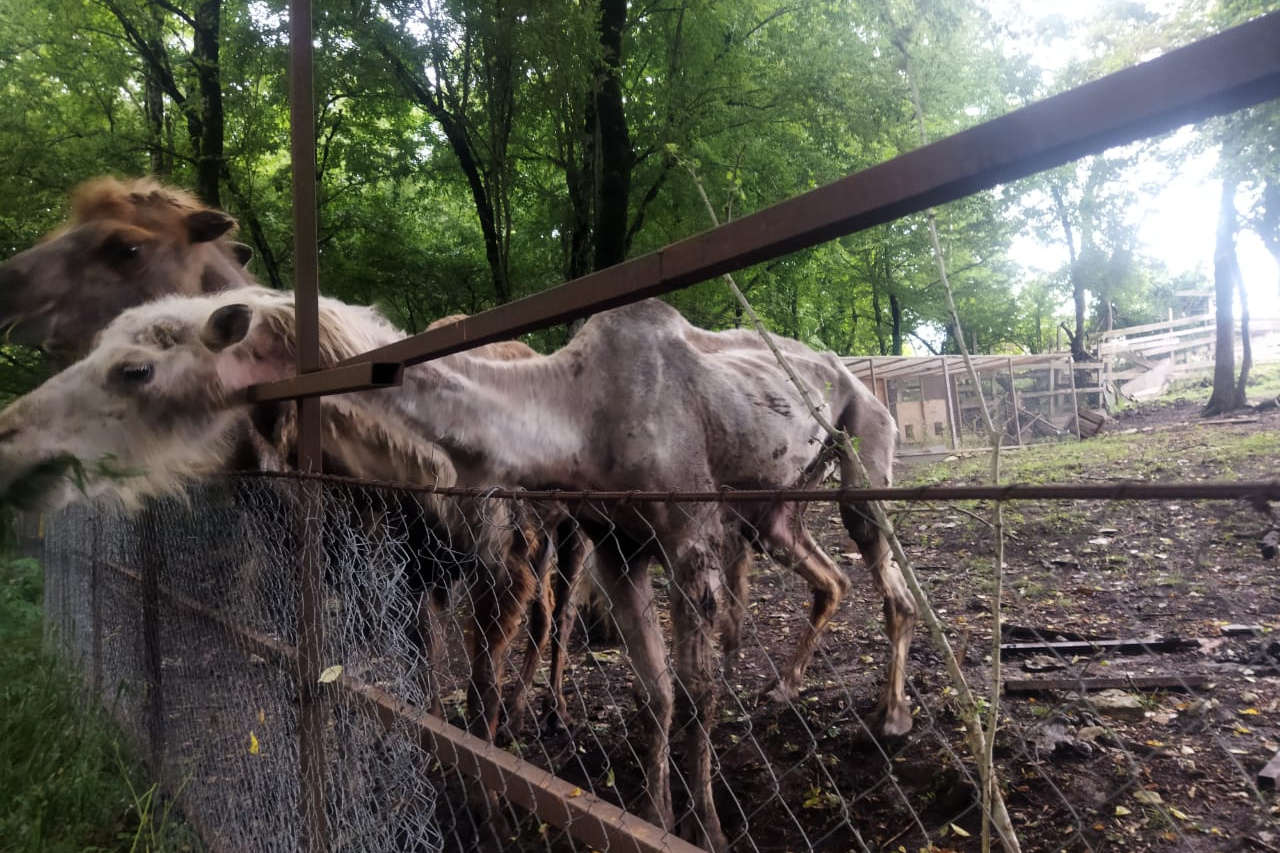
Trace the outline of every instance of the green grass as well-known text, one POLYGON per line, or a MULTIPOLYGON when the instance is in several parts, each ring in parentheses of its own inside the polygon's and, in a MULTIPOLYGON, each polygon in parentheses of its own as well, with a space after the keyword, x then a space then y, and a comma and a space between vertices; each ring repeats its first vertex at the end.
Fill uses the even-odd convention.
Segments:
MULTIPOLYGON (((1087 470, 1095 477, 1166 481, 1181 480, 1212 473, 1214 479, 1258 478, 1261 467, 1269 470, 1275 457, 1276 433, 1260 432, 1242 436, 1230 435, 1215 427, 1196 425, 1193 420, 1189 427, 1166 430, 1156 429, 1136 435, 1120 432, 1101 435, 1081 441, 1068 441, 1003 449, 1001 456, 1001 481, 1005 483, 1048 484, 1077 481, 1078 475, 1087 470), (1209 473, 1193 466, 1210 459, 1213 471, 1209 473)), ((921 485, 943 481, 989 482, 991 464, 988 454, 978 452, 947 461, 903 466, 897 479, 901 485, 921 485)))
POLYGON ((178 851, 195 849, 190 832, 156 806, 155 790, 105 715, 88 701, 77 678, 42 647, 41 571, 33 559, 0 559, 0 805, 0 852, 11 853, 68 853, 84 851, 178 851))

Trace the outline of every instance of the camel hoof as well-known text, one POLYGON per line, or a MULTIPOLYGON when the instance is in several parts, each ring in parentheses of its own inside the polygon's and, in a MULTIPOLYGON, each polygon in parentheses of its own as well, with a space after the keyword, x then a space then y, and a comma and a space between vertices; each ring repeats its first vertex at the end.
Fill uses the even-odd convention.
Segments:
POLYGON ((707 826, 698 816, 690 812, 681 820, 677 832, 677 836, 702 850, 714 853, 725 853, 729 847, 728 838, 719 826, 718 820, 713 819, 711 826, 707 826))
POLYGON ((544 738, 549 737, 555 737, 567 733, 568 729, 561 715, 556 710, 548 710, 539 722, 539 736, 544 738))
POLYGON ((880 734, 886 737, 902 737, 908 734, 913 726, 913 719, 908 708, 904 706, 896 709, 884 711, 881 724, 878 728, 880 734))
POLYGON ((757 704, 768 705, 786 705, 793 704, 798 697, 799 692, 796 688, 781 681, 775 681, 758 693, 755 698, 757 704))

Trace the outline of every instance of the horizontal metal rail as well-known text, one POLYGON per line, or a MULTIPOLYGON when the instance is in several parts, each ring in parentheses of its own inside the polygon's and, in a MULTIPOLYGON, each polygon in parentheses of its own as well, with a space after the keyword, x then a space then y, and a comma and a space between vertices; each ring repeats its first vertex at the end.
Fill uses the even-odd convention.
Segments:
POLYGON ((403 367, 398 363, 382 361, 363 361, 329 370, 312 372, 274 382, 255 385, 247 389, 248 402, 256 403, 280 400, 300 399, 397 386, 401 384, 403 367))
POLYGON ((796 503, 843 502, 862 500, 930 502, 981 500, 1015 501, 1026 500, 1113 500, 1120 501, 1209 500, 1280 501, 1280 480, 1232 482, 1173 482, 1119 481, 1107 484, 1025 484, 958 486, 920 486, 855 489, 729 490, 706 492, 672 491, 666 492, 479 489, 425 486, 418 484, 382 482, 332 475, 285 472, 252 471, 240 473, 234 476, 319 480, 341 485, 391 489, 469 498, 484 498, 577 503, 658 503, 687 502, 754 503, 783 501, 796 503))
MULTIPOLYGON (((493 744, 433 716, 386 691, 344 673, 332 683, 352 705, 387 728, 399 725, 413 730, 423 747, 444 764, 455 768, 538 815, 540 820, 563 829, 582 843, 613 853, 704 853, 699 848, 641 818, 508 753, 493 744)), ((296 671, 298 648, 236 621, 190 597, 162 585, 158 593, 179 608, 222 630, 244 649, 280 667, 296 671)), ((109 569, 141 585, 141 573, 109 561, 109 569)))
MULTIPOLYGON (((342 364, 384 360, 411 365, 682 288, 719 275, 884 223, 1117 146, 1280 96, 1280 13, 1275 13, 1036 103, 740 219, 599 272, 371 351, 342 364)), ((277 396, 306 385, 275 382, 270 393, 277 396)))

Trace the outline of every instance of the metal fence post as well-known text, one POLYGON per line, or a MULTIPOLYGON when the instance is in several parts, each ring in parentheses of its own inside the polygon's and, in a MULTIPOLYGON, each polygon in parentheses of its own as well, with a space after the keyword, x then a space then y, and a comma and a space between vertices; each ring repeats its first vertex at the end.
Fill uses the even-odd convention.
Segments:
POLYGON ((160 636, 160 576, 164 564, 163 531, 156 505, 149 502, 143 509, 140 516, 139 550, 142 594, 142 659, 144 684, 143 715, 147 741, 147 752, 154 768, 161 768, 165 749, 161 643, 160 636))
MULTIPOLYGON (((329 830, 326 813, 325 705, 319 682, 323 644, 321 524, 321 484, 308 480, 301 482, 298 623, 299 655, 299 749, 303 843, 300 848, 318 853, 328 849, 329 830)), ((312 10, 310 0, 290 0, 290 107, 295 273, 294 287, 297 330, 297 364, 299 376, 319 369, 316 168, 313 91, 312 10)), ((312 398, 298 400, 299 431, 298 464, 300 471, 320 473, 321 467, 320 400, 312 398)))
POLYGON ((102 525, 101 513, 95 513, 93 517, 93 547, 90 553, 90 627, 91 634, 90 657, 90 690, 95 699, 100 702, 103 677, 103 655, 104 609, 102 603, 102 585, 101 580, 103 557, 100 553, 102 525))

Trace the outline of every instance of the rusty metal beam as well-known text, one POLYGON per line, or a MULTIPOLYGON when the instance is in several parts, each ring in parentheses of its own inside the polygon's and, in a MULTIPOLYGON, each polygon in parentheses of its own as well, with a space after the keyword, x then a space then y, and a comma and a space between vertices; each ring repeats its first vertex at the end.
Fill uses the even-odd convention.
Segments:
MULTIPOLYGON (((810 503, 877 500, 882 501, 933 502, 986 500, 1100 500, 1123 501, 1221 500, 1258 502, 1280 501, 1280 480, 1229 482, 1175 482, 1119 481, 1107 484, 1021 484, 970 486, 930 486, 851 489, 799 489, 649 492, 475 489, 448 487, 427 487, 420 484, 378 482, 331 475, 310 478, 360 486, 435 493, 449 496, 573 503, 594 502, 604 503, 669 502, 704 503, 766 503, 778 501, 810 503)), ((247 472, 235 476, 246 477, 299 478, 306 476, 291 472, 247 472)))
POLYGON ((424 749, 512 801, 526 807, 545 822, 565 829, 575 838, 593 848, 614 853, 704 853, 699 848, 642 819, 512 755, 497 746, 449 724, 375 686, 342 676, 337 683, 360 708, 389 727, 407 724, 416 730, 424 749))
POLYGON ((390 361, 413 364, 679 289, 710 278, 909 215, 1101 151, 1280 96, 1280 13, 1275 13, 1021 109, 751 215, 594 274, 372 351, 350 361, 390 361))
POLYGON ((252 403, 317 397, 363 390, 391 387, 401 384, 402 369, 399 363, 380 361, 362 362, 328 370, 309 373, 283 380, 251 386, 248 390, 248 401, 252 403))

